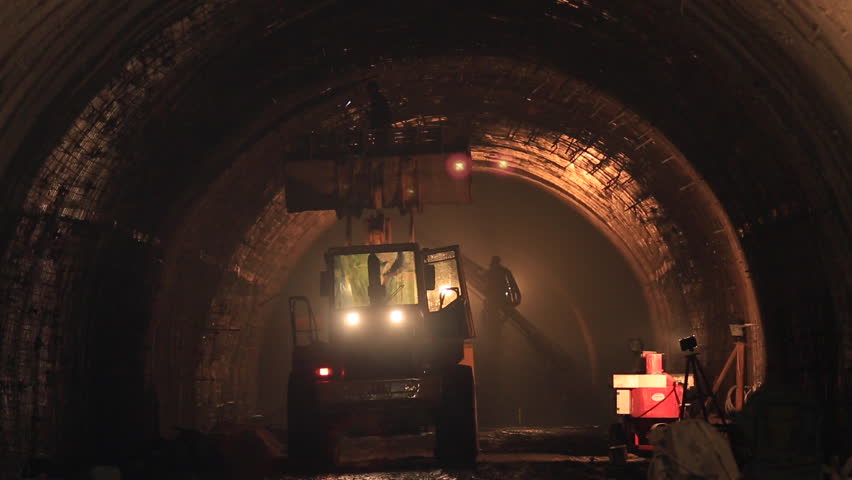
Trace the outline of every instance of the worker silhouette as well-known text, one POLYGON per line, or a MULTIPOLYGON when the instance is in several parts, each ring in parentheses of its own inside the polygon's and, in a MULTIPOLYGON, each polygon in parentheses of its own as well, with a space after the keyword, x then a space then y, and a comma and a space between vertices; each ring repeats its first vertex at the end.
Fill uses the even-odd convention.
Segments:
POLYGON ((510 270, 501 264, 501 260, 499 256, 494 256, 486 273, 486 302, 495 307, 517 307, 521 302, 521 293, 512 273, 510 270))
POLYGON ((389 142, 390 138, 389 131, 391 123, 391 114, 389 104, 386 98, 381 92, 378 85, 374 80, 367 83, 367 90, 369 101, 368 121, 374 143, 374 149, 379 152, 383 152, 389 148, 389 142))
POLYGON ((367 83, 367 91, 369 98, 369 114, 368 116, 370 129, 386 129, 390 127, 391 121, 391 114, 389 104, 387 99, 381 92, 378 85, 374 80, 367 83))
POLYGON ((517 421, 517 399, 511 400, 509 395, 516 390, 508 373, 517 365, 508 359, 504 341, 504 323, 511 315, 511 309, 521 303, 521 293, 510 270, 501 264, 500 256, 493 256, 488 269, 484 273, 484 293, 483 328, 479 336, 482 355, 478 355, 477 366, 481 380, 482 390, 487 398, 496 400, 483 403, 481 411, 484 425, 506 425, 517 421))

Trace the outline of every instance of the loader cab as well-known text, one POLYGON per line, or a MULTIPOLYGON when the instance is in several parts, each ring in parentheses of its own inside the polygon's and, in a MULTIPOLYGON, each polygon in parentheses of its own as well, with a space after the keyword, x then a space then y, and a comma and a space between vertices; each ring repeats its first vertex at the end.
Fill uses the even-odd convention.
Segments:
POLYGON ((328 323, 329 342, 368 342, 398 339, 451 338, 461 340, 473 337, 473 328, 458 248, 454 246, 435 249, 421 249, 416 243, 371 245, 332 248, 326 254, 326 271, 321 273, 321 293, 328 298, 330 308, 328 323))

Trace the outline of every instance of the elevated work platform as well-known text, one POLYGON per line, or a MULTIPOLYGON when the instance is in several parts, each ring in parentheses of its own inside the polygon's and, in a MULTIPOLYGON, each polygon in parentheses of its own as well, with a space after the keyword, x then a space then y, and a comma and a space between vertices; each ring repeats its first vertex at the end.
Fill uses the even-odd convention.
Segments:
POLYGON ((399 208, 405 211, 420 210, 427 204, 454 204, 471 202, 471 163, 468 139, 462 130, 445 125, 409 126, 377 130, 341 130, 315 133, 298 140, 285 156, 286 198, 288 211, 331 210, 359 213, 361 209, 382 208, 399 208))

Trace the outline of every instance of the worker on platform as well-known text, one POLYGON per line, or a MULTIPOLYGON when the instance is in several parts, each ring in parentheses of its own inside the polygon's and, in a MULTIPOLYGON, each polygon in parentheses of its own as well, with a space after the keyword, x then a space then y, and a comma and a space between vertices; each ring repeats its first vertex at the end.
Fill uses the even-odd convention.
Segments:
POLYGON ((495 307, 517 307, 521 301, 521 293, 512 273, 510 270, 501 264, 501 260, 499 256, 494 256, 486 273, 486 302, 495 307))
POLYGON ((391 123, 391 116, 390 107, 387 99, 381 92, 377 83, 371 80, 367 84, 367 91, 369 98, 369 124, 371 129, 385 129, 389 127, 391 123))
POLYGON ((369 128, 374 138, 375 146, 376 150, 383 151, 389 149, 389 131, 391 124, 391 116, 390 107, 387 99, 381 92, 378 85, 374 80, 367 83, 367 91, 369 99, 369 107, 368 116, 369 128))

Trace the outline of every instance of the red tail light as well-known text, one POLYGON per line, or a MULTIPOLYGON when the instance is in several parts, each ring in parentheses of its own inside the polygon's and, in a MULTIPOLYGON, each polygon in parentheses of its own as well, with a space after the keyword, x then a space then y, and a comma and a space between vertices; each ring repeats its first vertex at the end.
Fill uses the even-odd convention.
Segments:
POLYGON ((329 377, 332 375, 332 371, 330 368, 326 367, 322 367, 317 369, 316 370, 315 372, 318 377, 329 377))

